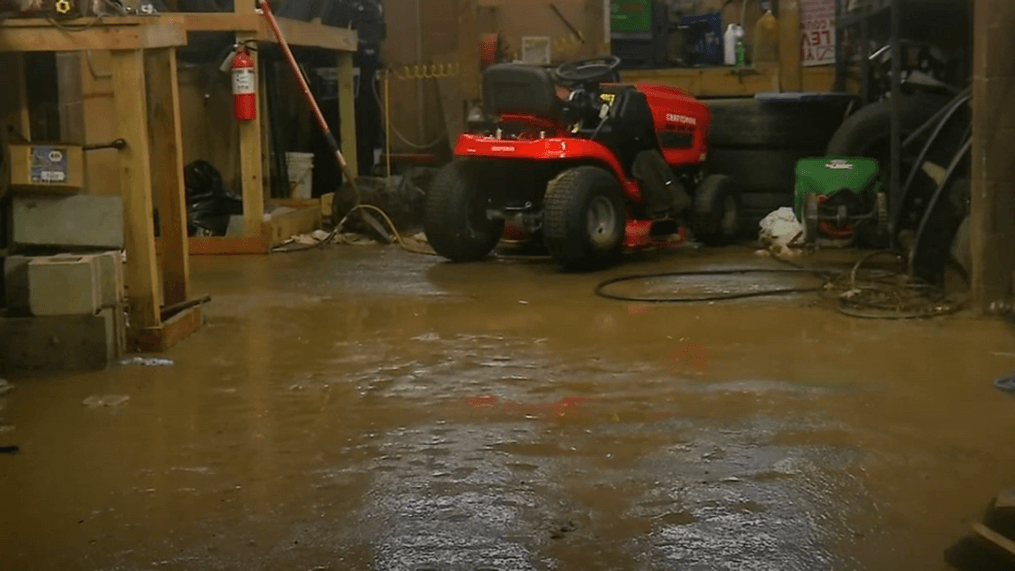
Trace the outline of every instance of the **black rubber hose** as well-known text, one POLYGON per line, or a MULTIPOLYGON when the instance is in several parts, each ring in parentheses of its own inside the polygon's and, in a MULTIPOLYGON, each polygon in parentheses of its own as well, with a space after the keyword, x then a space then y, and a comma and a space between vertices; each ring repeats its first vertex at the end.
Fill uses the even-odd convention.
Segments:
POLYGON ((776 296, 798 293, 811 293, 824 290, 829 277, 825 272, 803 268, 787 269, 766 269, 749 268, 745 269, 669 272, 653 274, 623 276, 607 280, 599 284, 595 290, 596 295, 612 300, 651 303, 696 303, 712 301, 721 301, 776 296), (606 292, 606 288, 617 283, 647 280, 651 279, 698 276, 741 275, 757 273, 809 275, 822 278, 826 282, 822 286, 812 287, 779 288, 759 291, 689 297, 650 298, 620 295, 606 292))

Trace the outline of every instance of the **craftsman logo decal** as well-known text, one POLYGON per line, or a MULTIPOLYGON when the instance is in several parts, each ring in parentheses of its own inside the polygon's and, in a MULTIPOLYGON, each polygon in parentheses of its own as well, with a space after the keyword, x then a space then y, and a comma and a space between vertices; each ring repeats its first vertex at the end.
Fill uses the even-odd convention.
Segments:
POLYGON ((833 160, 824 166, 827 168, 835 170, 846 170, 853 169, 854 165, 844 160, 833 160))
POLYGON ((671 122, 689 125, 697 125, 697 120, 693 117, 686 116, 674 114, 666 114, 666 121, 671 122))
POLYGON ((514 146, 493 146, 490 151, 497 152, 512 152, 516 150, 514 146))

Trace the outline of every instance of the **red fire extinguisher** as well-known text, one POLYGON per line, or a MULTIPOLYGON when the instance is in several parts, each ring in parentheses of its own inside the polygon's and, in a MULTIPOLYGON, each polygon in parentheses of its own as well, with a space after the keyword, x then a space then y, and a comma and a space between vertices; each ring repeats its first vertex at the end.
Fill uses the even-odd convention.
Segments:
POLYGON ((242 121, 254 120, 256 116, 257 101, 254 62, 244 47, 239 47, 231 64, 234 101, 234 113, 237 120, 242 121))

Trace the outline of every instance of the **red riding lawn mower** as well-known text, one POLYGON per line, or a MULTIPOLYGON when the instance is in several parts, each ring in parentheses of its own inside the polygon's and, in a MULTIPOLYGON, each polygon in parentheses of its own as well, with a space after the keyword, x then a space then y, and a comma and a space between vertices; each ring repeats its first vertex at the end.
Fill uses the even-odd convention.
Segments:
POLYGON ((424 223, 425 234, 436 253, 456 263, 486 258, 503 236, 507 219, 546 248, 561 268, 570 271, 599 270, 618 262, 623 251, 671 245, 686 238, 688 222, 695 238, 708 245, 725 244, 737 234, 739 202, 728 177, 704 173, 710 115, 708 107, 683 90, 648 84, 626 85, 619 83, 620 58, 605 56, 562 64, 552 72, 542 67, 517 64, 499 64, 488 67, 483 76, 485 120, 472 123, 456 144, 454 160, 436 175, 427 198, 424 223))

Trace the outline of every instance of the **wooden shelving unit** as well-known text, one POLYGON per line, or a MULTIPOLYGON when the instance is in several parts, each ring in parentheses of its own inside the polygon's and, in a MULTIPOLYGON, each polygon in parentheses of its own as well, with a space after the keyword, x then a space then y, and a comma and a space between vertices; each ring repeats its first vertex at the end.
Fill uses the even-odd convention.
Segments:
MULTIPOLYGON (((242 238, 188 238, 184 183, 179 89, 176 48, 187 45, 187 32, 232 32, 238 42, 275 43, 275 38, 263 17, 255 11, 254 0, 237 0, 234 13, 173 13, 151 16, 88 18, 65 21, 56 26, 50 20, 7 18, 0 27, 0 66, 6 78, 0 88, 4 124, 14 126, 22 136, 32 138, 25 87, 23 53, 35 51, 58 52, 108 51, 111 55, 112 96, 116 104, 116 133, 127 142, 126 148, 117 152, 119 192, 125 203, 126 280, 133 350, 162 351, 202 326, 200 303, 163 321, 162 307, 185 305, 191 298, 188 257, 192 254, 268 253, 286 232, 297 233, 320 226, 321 206, 299 209, 275 221, 265 222, 264 174, 267 170, 262 151, 264 117, 240 124, 240 157, 245 224, 242 238), (155 239, 153 184, 159 187, 160 238, 155 239)), ((341 137, 347 144, 345 154, 354 172, 356 167, 353 56, 359 45, 356 31, 281 18, 279 24, 285 38, 294 46, 334 51, 339 75, 341 137)))

